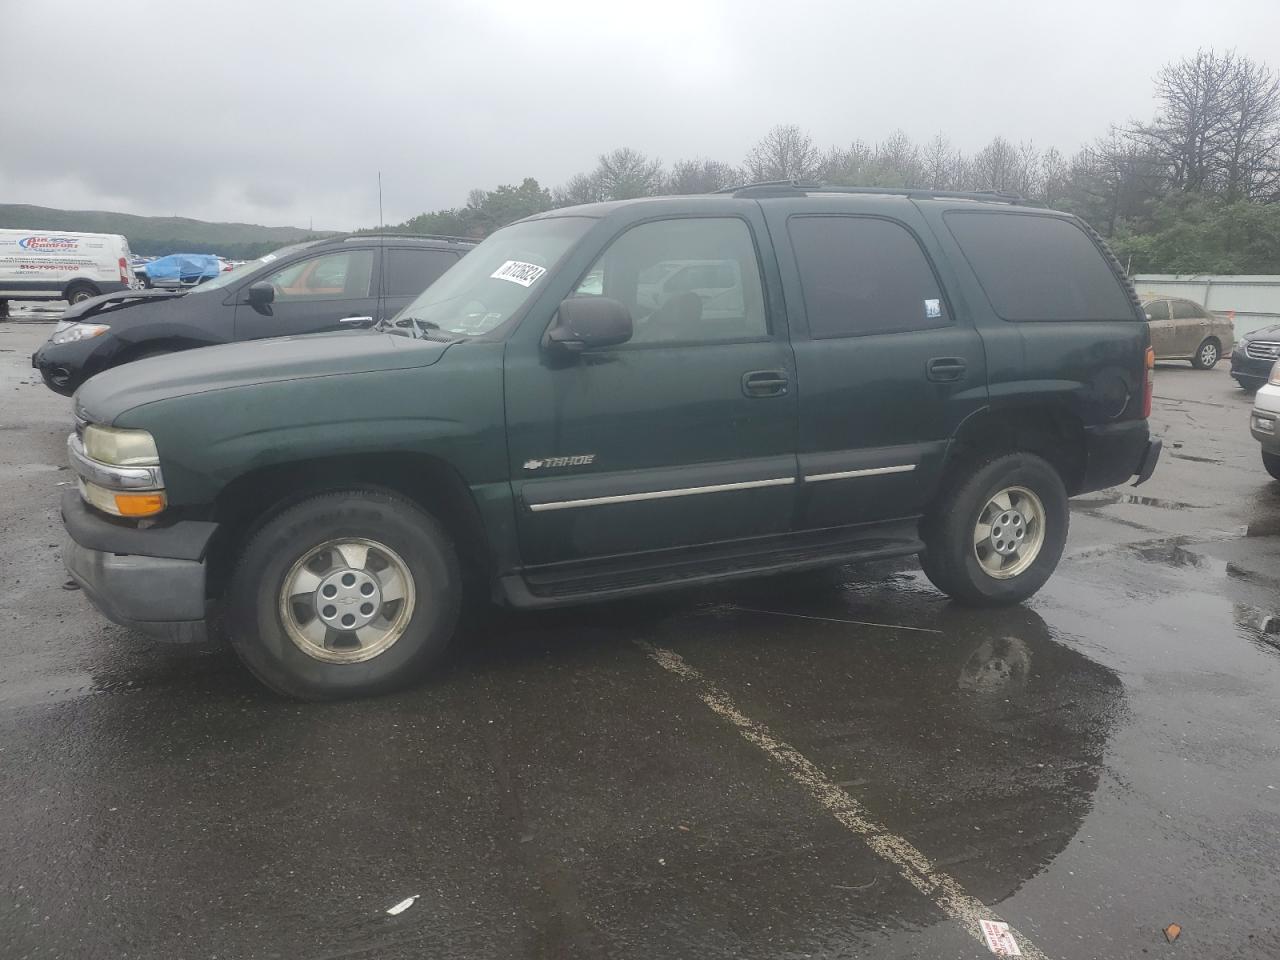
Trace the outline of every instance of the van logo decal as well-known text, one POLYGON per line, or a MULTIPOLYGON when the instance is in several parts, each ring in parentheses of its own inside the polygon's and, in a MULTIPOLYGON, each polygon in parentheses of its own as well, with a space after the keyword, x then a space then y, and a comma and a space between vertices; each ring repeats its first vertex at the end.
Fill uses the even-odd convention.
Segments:
POLYGON ((595 453, 581 455, 561 456, 527 460, 522 467, 526 470, 535 470, 546 468, 589 465, 593 463, 596 457, 595 453))
POLYGON ((18 241, 19 248, 33 250, 68 250, 75 249, 79 243, 78 238, 70 237, 46 236, 25 237, 18 241))

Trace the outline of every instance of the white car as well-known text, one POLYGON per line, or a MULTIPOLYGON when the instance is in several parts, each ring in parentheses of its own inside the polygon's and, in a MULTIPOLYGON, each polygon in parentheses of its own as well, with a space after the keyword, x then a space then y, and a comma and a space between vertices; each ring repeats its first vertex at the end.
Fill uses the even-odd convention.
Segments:
POLYGON ((1273 478, 1280 480, 1280 361, 1273 366, 1268 382, 1256 392, 1254 402, 1254 408, 1251 414, 1250 424, 1253 437, 1260 442, 1264 466, 1273 478))

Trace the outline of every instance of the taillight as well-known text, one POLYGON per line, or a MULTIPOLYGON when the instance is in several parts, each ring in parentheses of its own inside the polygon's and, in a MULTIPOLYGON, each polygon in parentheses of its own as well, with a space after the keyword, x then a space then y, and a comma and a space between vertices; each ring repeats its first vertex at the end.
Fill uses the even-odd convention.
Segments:
POLYGON ((121 256, 118 261, 120 280, 126 284, 130 282, 129 269, 129 265, 127 259, 121 256))
POLYGON ((1145 356, 1145 376, 1143 410, 1143 418, 1149 418, 1152 411, 1154 384, 1155 353, 1152 347, 1148 347, 1145 356))

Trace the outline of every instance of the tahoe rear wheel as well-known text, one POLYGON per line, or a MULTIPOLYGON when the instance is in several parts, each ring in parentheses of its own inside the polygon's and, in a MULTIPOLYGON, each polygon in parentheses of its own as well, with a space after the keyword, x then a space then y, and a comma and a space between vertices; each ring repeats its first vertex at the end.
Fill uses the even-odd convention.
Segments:
POLYGON ((1060 558, 1067 535, 1069 512, 1066 490, 1056 470, 1045 460, 1029 453, 1011 453, 983 460, 953 475, 952 483, 923 525, 926 552, 920 557, 924 571, 934 585, 960 603, 982 606, 1018 603, 1034 594, 1052 574, 1060 558))
POLYGON ((453 544, 437 521, 412 503, 385 493, 351 491, 318 496, 293 506, 270 521, 249 542, 232 577, 228 593, 227 625, 232 645, 249 669, 268 686, 291 697, 314 700, 362 696, 394 690, 418 678, 443 655, 458 623, 462 587, 460 570, 453 544))

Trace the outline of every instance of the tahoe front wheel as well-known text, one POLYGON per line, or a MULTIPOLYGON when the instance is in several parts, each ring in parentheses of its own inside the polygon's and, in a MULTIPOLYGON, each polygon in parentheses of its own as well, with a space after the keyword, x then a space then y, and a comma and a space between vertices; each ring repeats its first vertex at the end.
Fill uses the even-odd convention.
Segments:
POLYGON ((247 544, 229 585, 227 623, 232 646, 251 671, 268 686, 287 695, 311 701, 377 694, 401 687, 420 677, 445 651, 458 623, 462 588, 460 568, 452 542, 437 521, 414 504, 389 494, 359 490, 317 496, 291 507, 268 522, 247 544))
POLYGON ((953 474, 950 485, 922 525, 926 551, 921 556, 922 568, 933 584, 958 602, 979 606, 1014 604, 1033 595, 1055 570, 1065 544, 1069 521, 1068 497, 1060 476, 1046 460, 1026 452, 994 456, 953 474))

